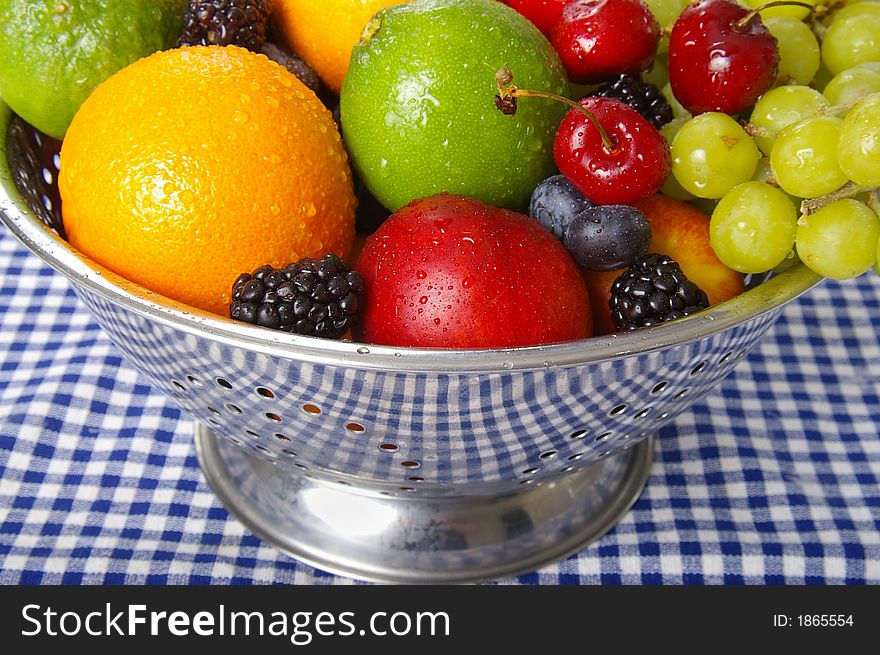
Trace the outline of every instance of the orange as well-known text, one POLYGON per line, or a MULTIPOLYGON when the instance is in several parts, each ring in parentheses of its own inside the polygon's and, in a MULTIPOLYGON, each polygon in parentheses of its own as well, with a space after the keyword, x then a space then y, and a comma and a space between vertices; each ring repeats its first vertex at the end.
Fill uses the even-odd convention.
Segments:
POLYGON ((273 7, 273 17, 276 25, 289 45, 319 76, 326 85, 338 94, 347 71, 352 50, 359 40, 366 25, 379 9, 389 6, 403 4, 405 0, 292 0, 276 0, 273 7))
POLYGON ((227 315, 231 286, 238 275, 268 263, 278 268, 303 257, 319 257, 329 251, 348 258, 354 234, 355 200, 347 157, 331 114, 308 89, 284 68, 264 57, 239 48, 210 46, 175 49, 156 53, 125 67, 96 88, 75 115, 62 146, 59 182, 64 223, 71 245, 113 271, 156 292, 207 311, 227 315))

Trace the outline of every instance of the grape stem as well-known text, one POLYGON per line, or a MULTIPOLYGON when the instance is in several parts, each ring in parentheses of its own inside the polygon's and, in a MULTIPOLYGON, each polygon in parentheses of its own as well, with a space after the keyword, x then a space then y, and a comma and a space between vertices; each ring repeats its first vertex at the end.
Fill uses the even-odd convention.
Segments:
POLYGON ((554 100, 569 106, 585 115, 598 131, 605 150, 611 152, 615 149, 616 143, 603 127, 594 114, 579 104, 568 98, 549 92, 535 90, 521 89, 512 84, 513 77, 508 67, 503 67, 496 72, 495 76, 498 93, 495 97, 496 107, 503 113, 510 115, 515 114, 517 108, 516 99, 526 97, 536 97, 554 100))
POLYGON ((803 216, 807 216, 816 212, 820 209, 829 204, 842 199, 849 198, 867 191, 872 195, 878 193, 878 188, 867 187, 850 181, 831 193, 818 197, 806 199, 801 202, 800 211, 803 216))
POLYGON ((774 0, 764 4, 757 8, 755 8, 734 24, 734 29, 740 31, 745 29, 749 22, 759 15, 761 11, 774 7, 785 6, 799 6, 808 9, 811 14, 814 10, 814 6, 805 2, 801 2, 796 0, 774 0))
POLYGON ((880 214, 880 187, 875 187, 868 192, 867 205, 876 213, 880 214))

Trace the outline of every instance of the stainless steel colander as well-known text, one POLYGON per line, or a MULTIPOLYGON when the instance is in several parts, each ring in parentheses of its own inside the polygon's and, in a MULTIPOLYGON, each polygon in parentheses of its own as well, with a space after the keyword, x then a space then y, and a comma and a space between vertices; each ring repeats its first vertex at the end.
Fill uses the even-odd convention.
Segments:
MULTIPOLYGON (((332 572, 365 579, 398 582, 459 582, 484 580, 529 571, 578 551, 613 526, 640 494, 651 463, 652 435, 716 386, 772 325, 784 305, 821 280, 800 264, 705 312, 670 324, 635 332, 549 346, 490 351, 455 351, 382 347, 296 336, 240 324, 174 302, 127 281, 80 255, 42 223, 16 191, 5 156, 0 159, 0 216, 27 248, 68 279, 77 295, 130 362, 195 418, 195 443, 206 479, 226 507, 254 533, 291 555, 332 572)), ((6 135, 10 112, 0 105, 0 134, 6 135)))

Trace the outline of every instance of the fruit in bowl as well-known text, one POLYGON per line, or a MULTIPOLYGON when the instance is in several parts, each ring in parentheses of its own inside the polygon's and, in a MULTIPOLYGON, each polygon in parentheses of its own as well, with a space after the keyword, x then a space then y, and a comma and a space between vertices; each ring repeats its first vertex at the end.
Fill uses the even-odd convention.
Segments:
POLYGON ((543 344, 585 338, 593 333, 587 289, 576 265, 561 243, 548 231, 531 218, 463 196, 441 194, 412 202, 393 215, 367 239, 356 265, 365 287, 364 308, 358 336, 367 343, 423 347, 502 348, 543 344))
MULTIPOLYGON (((546 2, 422 0, 374 3, 360 41, 337 52, 333 74, 317 65, 322 29, 302 3, 247 0, 191 1, 186 9, 179 42, 108 75, 77 111, 61 145, 61 209, 68 239, 79 251, 127 278, 191 306, 267 328, 405 347, 494 348, 542 345, 664 323, 733 298, 744 290, 744 274, 764 274, 795 256, 821 275, 852 278, 875 266, 880 229, 876 143, 880 143, 871 36, 876 1, 816 9, 811 17, 778 16, 801 26, 762 23, 774 9, 744 7, 729 0, 701 0, 661 19, 671 28, 667 55, 650 5, 637 0, 546 2), (827 88, 816 71, 808 88, 792 56, 794 41, 814 26, 831 34, 827 88), (693 27, 702 22, 712 27, 713 47, 693 27), (361 221, 373 234, 354 235, 357 202, 361 221), (283 27, 301 16, 296 37, 283 27), (577 55, 592 34, 595 49, 577 55), (333 273, 317 270, 326 255, 333 273), (620 43, 639 44, 624 53, 620 43)), ((351 0, 328 0, 327 15, 341 15, 351 0)), ((0 30, 15 22, 0 12, 0 30)))

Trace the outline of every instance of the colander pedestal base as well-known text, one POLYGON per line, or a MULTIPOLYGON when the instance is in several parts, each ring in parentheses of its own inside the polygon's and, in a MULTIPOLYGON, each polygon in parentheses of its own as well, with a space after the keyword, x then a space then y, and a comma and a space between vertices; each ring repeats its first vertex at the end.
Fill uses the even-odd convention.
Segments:
POLYGON ((652 460, 653 438, 647 438, 627 450, 616 452, 589 466, 499 494, 469 495, 430 494, 427 488, 411 494, 390 495, 282 469, 266 459, 253 454, 197 423, 195 433, 197 453, 206 480, 228 511, 257 536, 292 557, 329 572, 366 580, 396 583, 459 583, 484 581, 533 571, 579 551, 611 529, 629 510, 644 488, 652 460))

